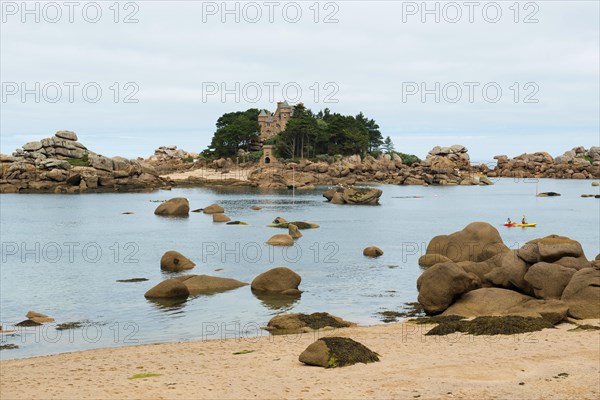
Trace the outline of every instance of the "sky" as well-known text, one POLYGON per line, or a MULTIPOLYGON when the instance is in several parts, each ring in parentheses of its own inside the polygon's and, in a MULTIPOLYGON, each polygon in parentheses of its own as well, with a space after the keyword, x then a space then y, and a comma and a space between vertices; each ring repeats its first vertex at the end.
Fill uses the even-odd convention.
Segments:
POLYGON ((600 1, 504 1, 447 2, 373 1, 243 2, 155 1, 39 2, 1 1, 0 76, 2 83, 0 118, 0 153, 8 154, 30 141, 52 136, 58 130, 73 130, 89 149, 106 156, 149 157, 158 146, 171 145, 200 153, 210 142, 217 120, 223 113, 258 108, 274 110, 276 101, 302 102, 315 112, 324 108, 344 114, 363 114, 377 121, 384 136, 391 136, 397 150, 423 157, 436 145, 462 144, 468 148, 472 160, 489 161, 496 154, 515 156, 525 152, 546 151, 555 156, 576 146, 600 146, 600 1))

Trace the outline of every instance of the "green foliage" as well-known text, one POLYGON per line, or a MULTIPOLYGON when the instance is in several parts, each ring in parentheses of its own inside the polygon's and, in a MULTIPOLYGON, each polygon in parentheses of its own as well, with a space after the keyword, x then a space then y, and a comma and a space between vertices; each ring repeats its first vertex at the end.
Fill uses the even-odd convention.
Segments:
POLYGON ((203 151, 203 156, 207 158, 231 157, 237 154, 238 149, 242 149, 247 150, 249 146, 253 141, 257 141, 259 137, 259 130, 258 119, 259 109, 248 109, 247 111, 227 113, 220 117, 217 121, 216 125, 217 129, 207 150, 203 151))
POLYGON ((89 158, 87 153, 86 153, 80 158, 70 158, 66 160, 68 161, 70 165, 75 166, 89 166, 89 158))
POLYGON ((385 153, 389 154, 393 152, 394 152, 394 146, 393 142, 390 137, 391 136, 387 136, 383 142, 382 147, 385 152, 385 153))
POLYGON ((402 153, 398 152, 393 152, 396 154, 400 156, 404 165, 411 165, 413 164, 421 161, 421 159, 415 155, 402 153))
POLYGON ((263 152, 262 150, 260 151, 251 152, 245 156, 245 161, 248 162, 258 162, 261 158, 263 156, 263 152))
POLYGON ((586 160, 591 163, 593 163, 593 158, 589 156, 581 154, 577 156, 577 158, 581 158, 586 160))
POLYGON ((191 163, 195 161, 194 160, 192 157, 185 157, 184 159, 183 157, 183 162, 191 163))
POLYGON ((314 158, 320 155, 339 155, 343 156, 357 154, 364 155, 368 152, 376 150, 383 142, 379 127, 374 120, 366 118, 361 112, 356 116, 347 116, 336 113, 331 113, 328 108, 316 114, 299 103, 294 110, 294 114, 290 119, 284 132, 276 137, 276 148, 278 155, 282 158, 314 158))

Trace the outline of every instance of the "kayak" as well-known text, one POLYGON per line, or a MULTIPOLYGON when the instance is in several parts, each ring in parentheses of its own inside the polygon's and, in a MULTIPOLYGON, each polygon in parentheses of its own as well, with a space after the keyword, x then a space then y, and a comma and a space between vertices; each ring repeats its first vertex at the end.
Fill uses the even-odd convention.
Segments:
POLYGON ((505 223, 504 226, 509 227, 536 227, 537 223, 526 223, 528 224, 515 223, 509 224, 505 223))

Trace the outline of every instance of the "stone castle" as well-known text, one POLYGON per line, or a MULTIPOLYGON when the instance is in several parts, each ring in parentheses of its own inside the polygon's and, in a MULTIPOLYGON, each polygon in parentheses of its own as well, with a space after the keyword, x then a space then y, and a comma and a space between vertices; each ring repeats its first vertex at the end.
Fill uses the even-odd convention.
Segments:
POLYGON ((277 107, 274 113, 268 111, 262 110, 258 116, 258 120, 260 132, 260 140, 263 142, 271 138, 275 135, 285 130, 287 123, 293 114, 294 108, 287 103, 287 101, 277 102, 277 107))

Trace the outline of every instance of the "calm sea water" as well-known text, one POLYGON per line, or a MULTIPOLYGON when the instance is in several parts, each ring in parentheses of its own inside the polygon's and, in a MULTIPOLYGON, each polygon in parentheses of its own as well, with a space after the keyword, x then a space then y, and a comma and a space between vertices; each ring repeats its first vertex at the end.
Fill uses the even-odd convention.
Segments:
POLYGON ((345 206, 326 203, 321 195, 323 190, 272 193, 244 188, 190 188, 139 194, 29 195, 0 195, 2 257, 0 271, 0 321, 6 330, 24 319, 29 309, 53 316, 57 322, 90 321, 81 329, 57 332, 54 324, 21 330, 18 335, 0 337, 3 344, 17 344, 19 349, 1 351, 0 358, 6 359, 94 348, 159 342, 246 337, 267 334, 257 329, 279 313, 325 311, 362 324, 378 324, 377 312, 402 309, 403 303, 417 300, 416 280, 421 271, 416 262, 432 236, 457 231, 472 221, 486 221, 496 226, 509 247, 516 248, 530 239, 555 233, 568 236, 581 242, 588 258, 594 258, 600 250, 600 203, 599 199, 579 197, 584 193, 599 193, 589 181, 539 180, 539 190, 561 192, 562 197, 536 198, 536 182, 502 179, 490 187, 448 187, 384 186, 380 206, 345 206), (178 250, 198 264, 189 273, 215 275, 250 282, 258 274, 276 266, 288 266, 302 276, 301 288, 304 292, 300 299, 285 301, 254 296, 248 286, 216 295, 194 297, 181 304, 161 304, 144 299, 145 290, 174 275, 160 271, 159 258, 166 250, 178 250), (158 203, 152 201, 180 196, 188 198, 193 210, 216 202, 223 205, 231 218, 248 222, 247 226, 214 225, 210 216, 195 212, 183 219, 158 217, 152 213, 158 203), (322 225, 319 229, 301 231, 304 235, 293 248, 271 248, 263 243, 272 235, 286 231, 266 227, 278 215, 290 220, 308 220, 322 225), (502 227, 505 218, 520 219, 523 213, 539 226, 528 229, 502 227), (376 260, 362 257, 362 249, 370 245, 380 246, 386 253, 376 260), (130 278, 148 278, 146 282, 119 284, 116 280, 130 278), (261 211, 249 210, 254 204, 264 207, 261 211))

